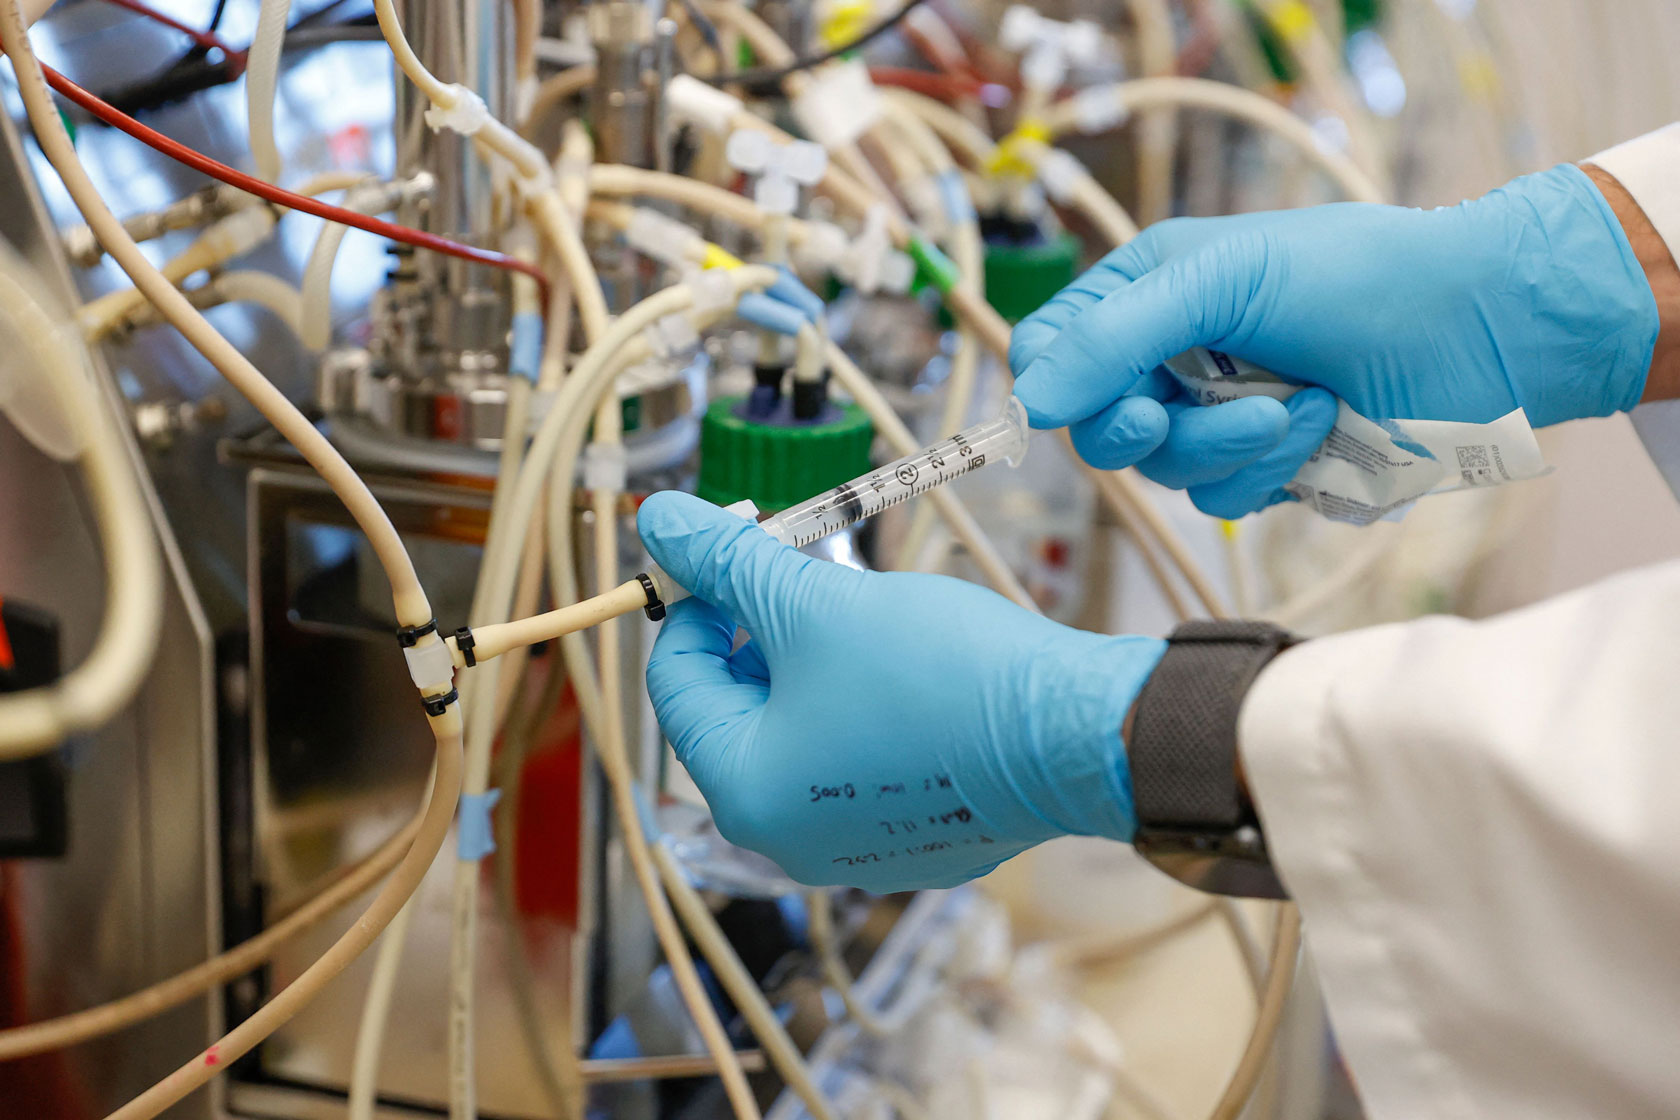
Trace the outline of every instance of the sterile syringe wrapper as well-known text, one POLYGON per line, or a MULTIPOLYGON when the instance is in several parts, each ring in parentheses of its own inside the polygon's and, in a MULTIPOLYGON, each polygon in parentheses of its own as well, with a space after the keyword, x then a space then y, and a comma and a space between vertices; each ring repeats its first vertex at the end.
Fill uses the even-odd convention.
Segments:
MULTIPOLYGON (((1329 519, 1364 525, 1398 511, 1425 494, 1491 486, 1535 477, 1549 472, 1532 430, 1521 407, 1487 424, 1407 419, 1372 420, 1342 402, 1331 434, 1285 488, 1299 500, 1329 519)), ((1237 357, 1198 348, 1168 360, 1167 368, 1199 404, 1210 405, 1261 394, 1284 401, 1302 388, 1237 357)))

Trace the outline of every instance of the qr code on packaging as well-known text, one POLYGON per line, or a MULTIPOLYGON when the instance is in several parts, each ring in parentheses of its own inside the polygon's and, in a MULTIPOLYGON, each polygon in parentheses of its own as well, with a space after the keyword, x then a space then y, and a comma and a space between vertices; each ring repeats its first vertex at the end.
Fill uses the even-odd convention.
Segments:
POLYGON ((1473 486, 1490 484, 1496 481, 1491 466, 1489 449, 1488 445, 1466 445, 1455 448, 1463 482, 1466 486, 1473 486))

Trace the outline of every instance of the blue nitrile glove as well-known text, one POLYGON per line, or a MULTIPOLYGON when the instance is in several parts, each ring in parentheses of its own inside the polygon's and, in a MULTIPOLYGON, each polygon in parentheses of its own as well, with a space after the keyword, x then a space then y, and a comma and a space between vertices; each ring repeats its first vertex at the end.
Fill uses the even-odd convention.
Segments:
POLYGON ((951 578, 919 574, 862 572, 806 556, 775 541, 755 525, 687 494, 652 495, 639 511, 639 531, 655 562, 696 597, 674 604, 651 653, 646 680, 660 725, 712 810, 724 837, 773 858, 791 877, 809 884, 848 884, 882 892, 959 884, 1043 840, 1073 832, 1129 840, 1135 831, 1129 772, 1119 730, 1134 698, 1165 648, 1159 639, 1094 635, 1048 621, 983 588, 951 578), (738 623, 751 640, 732 652, 738 623))
POLYGON ((1110 469, 1132 463, 1166 485, 1187 488, 1200 507, 1222 516, 1237 516, 1285 498, 1281 489, 1323 440, 1334 421, 1334 405, 1325 394, 1302 392, 1287 404, 1252 398, 1206 408, 1192 406, 1159 363, 1198 344, 1239 356, 1287 377, 1325 388, 1369 418, 1492 421, 1521 405, 1534 427, 1631 408, 1641 396, 1659 326, 1654 296, 1618 220, 1597 188, 1579 168, 1566 165, 1516 180, 1478 200, 1433 211, 1344 203, 1284 212, 1161 222, 1108 257, 1017 328, 1010 353, 1016 388, 1035 428, 1071 425, 1077 447, 1092 464, 1110 469))

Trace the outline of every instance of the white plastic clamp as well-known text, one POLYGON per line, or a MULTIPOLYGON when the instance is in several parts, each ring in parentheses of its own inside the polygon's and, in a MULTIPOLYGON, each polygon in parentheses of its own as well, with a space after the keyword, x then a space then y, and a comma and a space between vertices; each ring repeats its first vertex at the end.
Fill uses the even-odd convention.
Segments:
POLYGON ((792 214, 798 205, 800 186, 812 186, 821 181, 828 167, 827 153, 820 144, 796 140, 783 145, 756 129, 740 129, 731 134, 726 147, 726 156, 732 166, 746 174, 757 176, 754 192, 755 202, 768 213, 785 215, 792 214))
POLYGON ((454 98, 454 103, 447 107, 434 104, 424 112, 425 123, 434 131, 449 130, 465 136, 473 136, 490 120, 490 113, 484 100, 472 90, 460 84, 452 84, 447 87, 454 98))
POLYGON ((866 296, 881 291, 897 294, 907 291, 914 277, 914 262, 893 247, 887 227, 888 214, 884 205, 877 203, 867 212, 863 229, 849 246, 840 263, 839 274, 866 296))
POLYGON ((1022 54, 1021 75, 1023 83, 1030 88, 1055 89, 1063 84, 1071 67, 1093 65, 1102 60, 1104 43, 1102 29, 1089 19, 1066 22, 1047 18, 1028 5, 1016 4, 1006 11, 999 31, 999 42, 1005 49, 1022 54))
POLYGON ((791 104, 792 113, 804 132, 828 150, 851 145, 879 122, 885 111, 884 101, 862 58, 856 58, 829 64, 819 69, 791 104))

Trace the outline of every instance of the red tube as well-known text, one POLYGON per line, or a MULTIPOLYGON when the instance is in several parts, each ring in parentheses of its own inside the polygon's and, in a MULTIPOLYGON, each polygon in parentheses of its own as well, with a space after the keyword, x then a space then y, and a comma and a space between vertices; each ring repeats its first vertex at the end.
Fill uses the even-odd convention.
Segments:
POLYGON ((947 102, 969 99, 983 99, 989 87, 978 80, 961 76, 900 67, 871 66, 869 70, 871 77, 877 84, 903 88, 947 102))
POLYGON ((180 32, 188 36, 199 46, 207 50, 218 49, 235 62, 235 74, 243 70, 247 51, 231 47, 213 32, 195 28, 139 0, 105 0, 110 3, 180 32))
POLYGON ((280 188, 214 160, 142 124, 43 64, 42 69, 50 86, 95 117, 185 165, 274 204, 350 226, 400 242, 485 266, 522 273, 533 278, 540 287, 541 306, 548 307, 548 277, 536 265, 499 252, 479 248, 330 204, 280 188))

